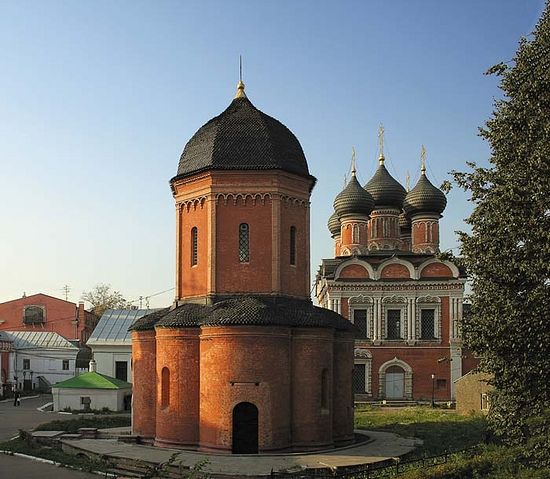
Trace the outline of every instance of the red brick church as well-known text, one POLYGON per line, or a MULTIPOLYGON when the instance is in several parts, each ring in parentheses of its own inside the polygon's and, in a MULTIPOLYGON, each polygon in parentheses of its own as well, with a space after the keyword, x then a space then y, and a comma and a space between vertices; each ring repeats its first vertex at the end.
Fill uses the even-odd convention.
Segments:
POLYGON ((361 331, 355 342, 353 380, 355 399, 359 401, 380 400, 404 401, 419 400, 448 401, 454 399, 454 381, 474 367, 475 359, 464 354, 460 337, 460 324, 462 317, 465 273, 454 264, 439 258, 439 222, 446 205, 446 196, 431 183, 426 174, 424 151, 420 179, 409 192, 386 170, 382 141, 378 169, 364 187, 360 185, 353 167, 351 180, 334 201, 334 212, 327 224, 334 242, 334 258, 323 260, 316 278, 316 296, 319 304, 348 318, 361 331))
POLYGON ((239 82, 237 95, 227 109, 200 128, 184 148, 176 175, 170 182, 176 206, 176 242, 177 260, 176 301, 173 307, 143 317, 132 326, 134 390, 133 395, 133 433, 159 446, 193 448, 240 453, 292 450, 313 450, 353 442, 352 372, 355 328, 336 311, 313 306, 310 298, 309 253, 309 199, 315 183, 298 140, 283 124, 257 109, 245 95, 243 82, 239 82))

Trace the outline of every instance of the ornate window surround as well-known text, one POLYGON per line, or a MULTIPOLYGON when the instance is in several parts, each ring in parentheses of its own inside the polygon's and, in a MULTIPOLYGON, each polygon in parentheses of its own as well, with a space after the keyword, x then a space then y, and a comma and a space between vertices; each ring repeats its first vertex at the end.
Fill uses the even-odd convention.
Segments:
POLYGON ((442 339, 441 298, 427 295, 416 298, 415 303, 416 311, 415 318, 415 323, 416 341, 421 342, 436 342, 441 343, 442 339), (434 339, 432 340, 421 339, 421 309, 434 309, 434 339))
POLYGON ((382 340, 394 342, 397 341, 406 341, 408 331, 407 328, 407 299, 402 296, 393 295, 382 299, 382 327, 383 335, 382 340), (400 318, 400 328, 401 338, 396 340, 391 339, 387 339, 388 334, 387 327, 387 311, 390 309, 398 309, 401 311, 400 318))
POLYGON ((372 396, 372 354, 368 349, 364 348, 354 348, 354 364, 365 364, 365 390, 364 394, 372 396))
POLYGON ((360 339, 371 341, 373 340, 374 325, 373 302, 372 298, 362 295, 354 296, 348 299, 349 317, 350 321, 354 324, 354 309, 365 309, 367 312, 367 334, 368 338, 357 338, 360 339))

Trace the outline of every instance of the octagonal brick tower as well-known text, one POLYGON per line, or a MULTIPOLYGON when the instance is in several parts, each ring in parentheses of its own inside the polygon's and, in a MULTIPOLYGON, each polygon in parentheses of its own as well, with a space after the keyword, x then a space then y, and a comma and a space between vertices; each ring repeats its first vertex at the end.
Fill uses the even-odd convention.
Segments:
POLYGON ((353 442, 352 382, 354 326, 337 313, 312 305, 309 293, 309 197, 314 183, 298 140, 284 125, 255 108, 244 93, 244 84, 239 82, 237 95, 226 110, 199 129, 183 150, 176 176, 170 181, 176 204, 177 244, 176 298, 172 307, 142 318, 132 325, 134 389, 132 430, 135 435, 158 446, 240 453, 320 449, 353 442))
POLYGON ((309 174, 305 156, 297 139, 283 124, 254 107, 244 92, 244 84, 240 81, 236 97, 226 110, 200 128, 187 144, 181 156, 177 174, 170 182, 176 203, 177 242, 176 300, 210 304, 221 298, 237 294, 281 295, 308 299, 310 290, 309 263, 309 198, 316 179, 309 174))

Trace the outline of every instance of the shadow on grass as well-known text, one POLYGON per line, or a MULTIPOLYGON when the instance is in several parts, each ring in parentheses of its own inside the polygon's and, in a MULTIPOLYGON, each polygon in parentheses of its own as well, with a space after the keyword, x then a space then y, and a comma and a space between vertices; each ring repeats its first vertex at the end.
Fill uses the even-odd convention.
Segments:
POLYGON ((427 455, 436 455, 467 448, 485 441, 487 432, 486 419, 481 415, 460 416, 453 412, 440 412, 431 410, 411 409, 397 412, 388 412, 368 410, 364 411, 358 411, 356 415, 356 427, 360 429, 369 429, 390 432, 406 437, 413 437, 422 439, 424 444, 411 453, 411 458, 427 455))

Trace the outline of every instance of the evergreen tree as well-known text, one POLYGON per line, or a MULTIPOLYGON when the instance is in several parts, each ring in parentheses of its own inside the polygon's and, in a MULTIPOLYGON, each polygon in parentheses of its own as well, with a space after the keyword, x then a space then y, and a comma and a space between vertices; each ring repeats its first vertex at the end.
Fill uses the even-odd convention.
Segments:
MULTIPOLYGON (((471 234, 460 233, 462 256, 472 282, 472 312, 463 322, 464 341, 480 356, 482 369, 492 374, 496 391, 492 398, 489 422, 493 431, 508 443, 517 444, 540 440, 540 431, 548 431, 548 411, 550 407, 550 0, 532 35, 520 41, 517 53, 510 65, 502 63, 491 68, 488 73, 500 76, 503 99, 496 101, 494 113, 480 133, 491 145, 490 166, 486 169, 469 162, 470 173, 453 172, 455 181, 470 193, 476 208, 466 222, 471 225, 471 234)), ((546 438, 546 447, 550 448, 550 439, 546 438)))

